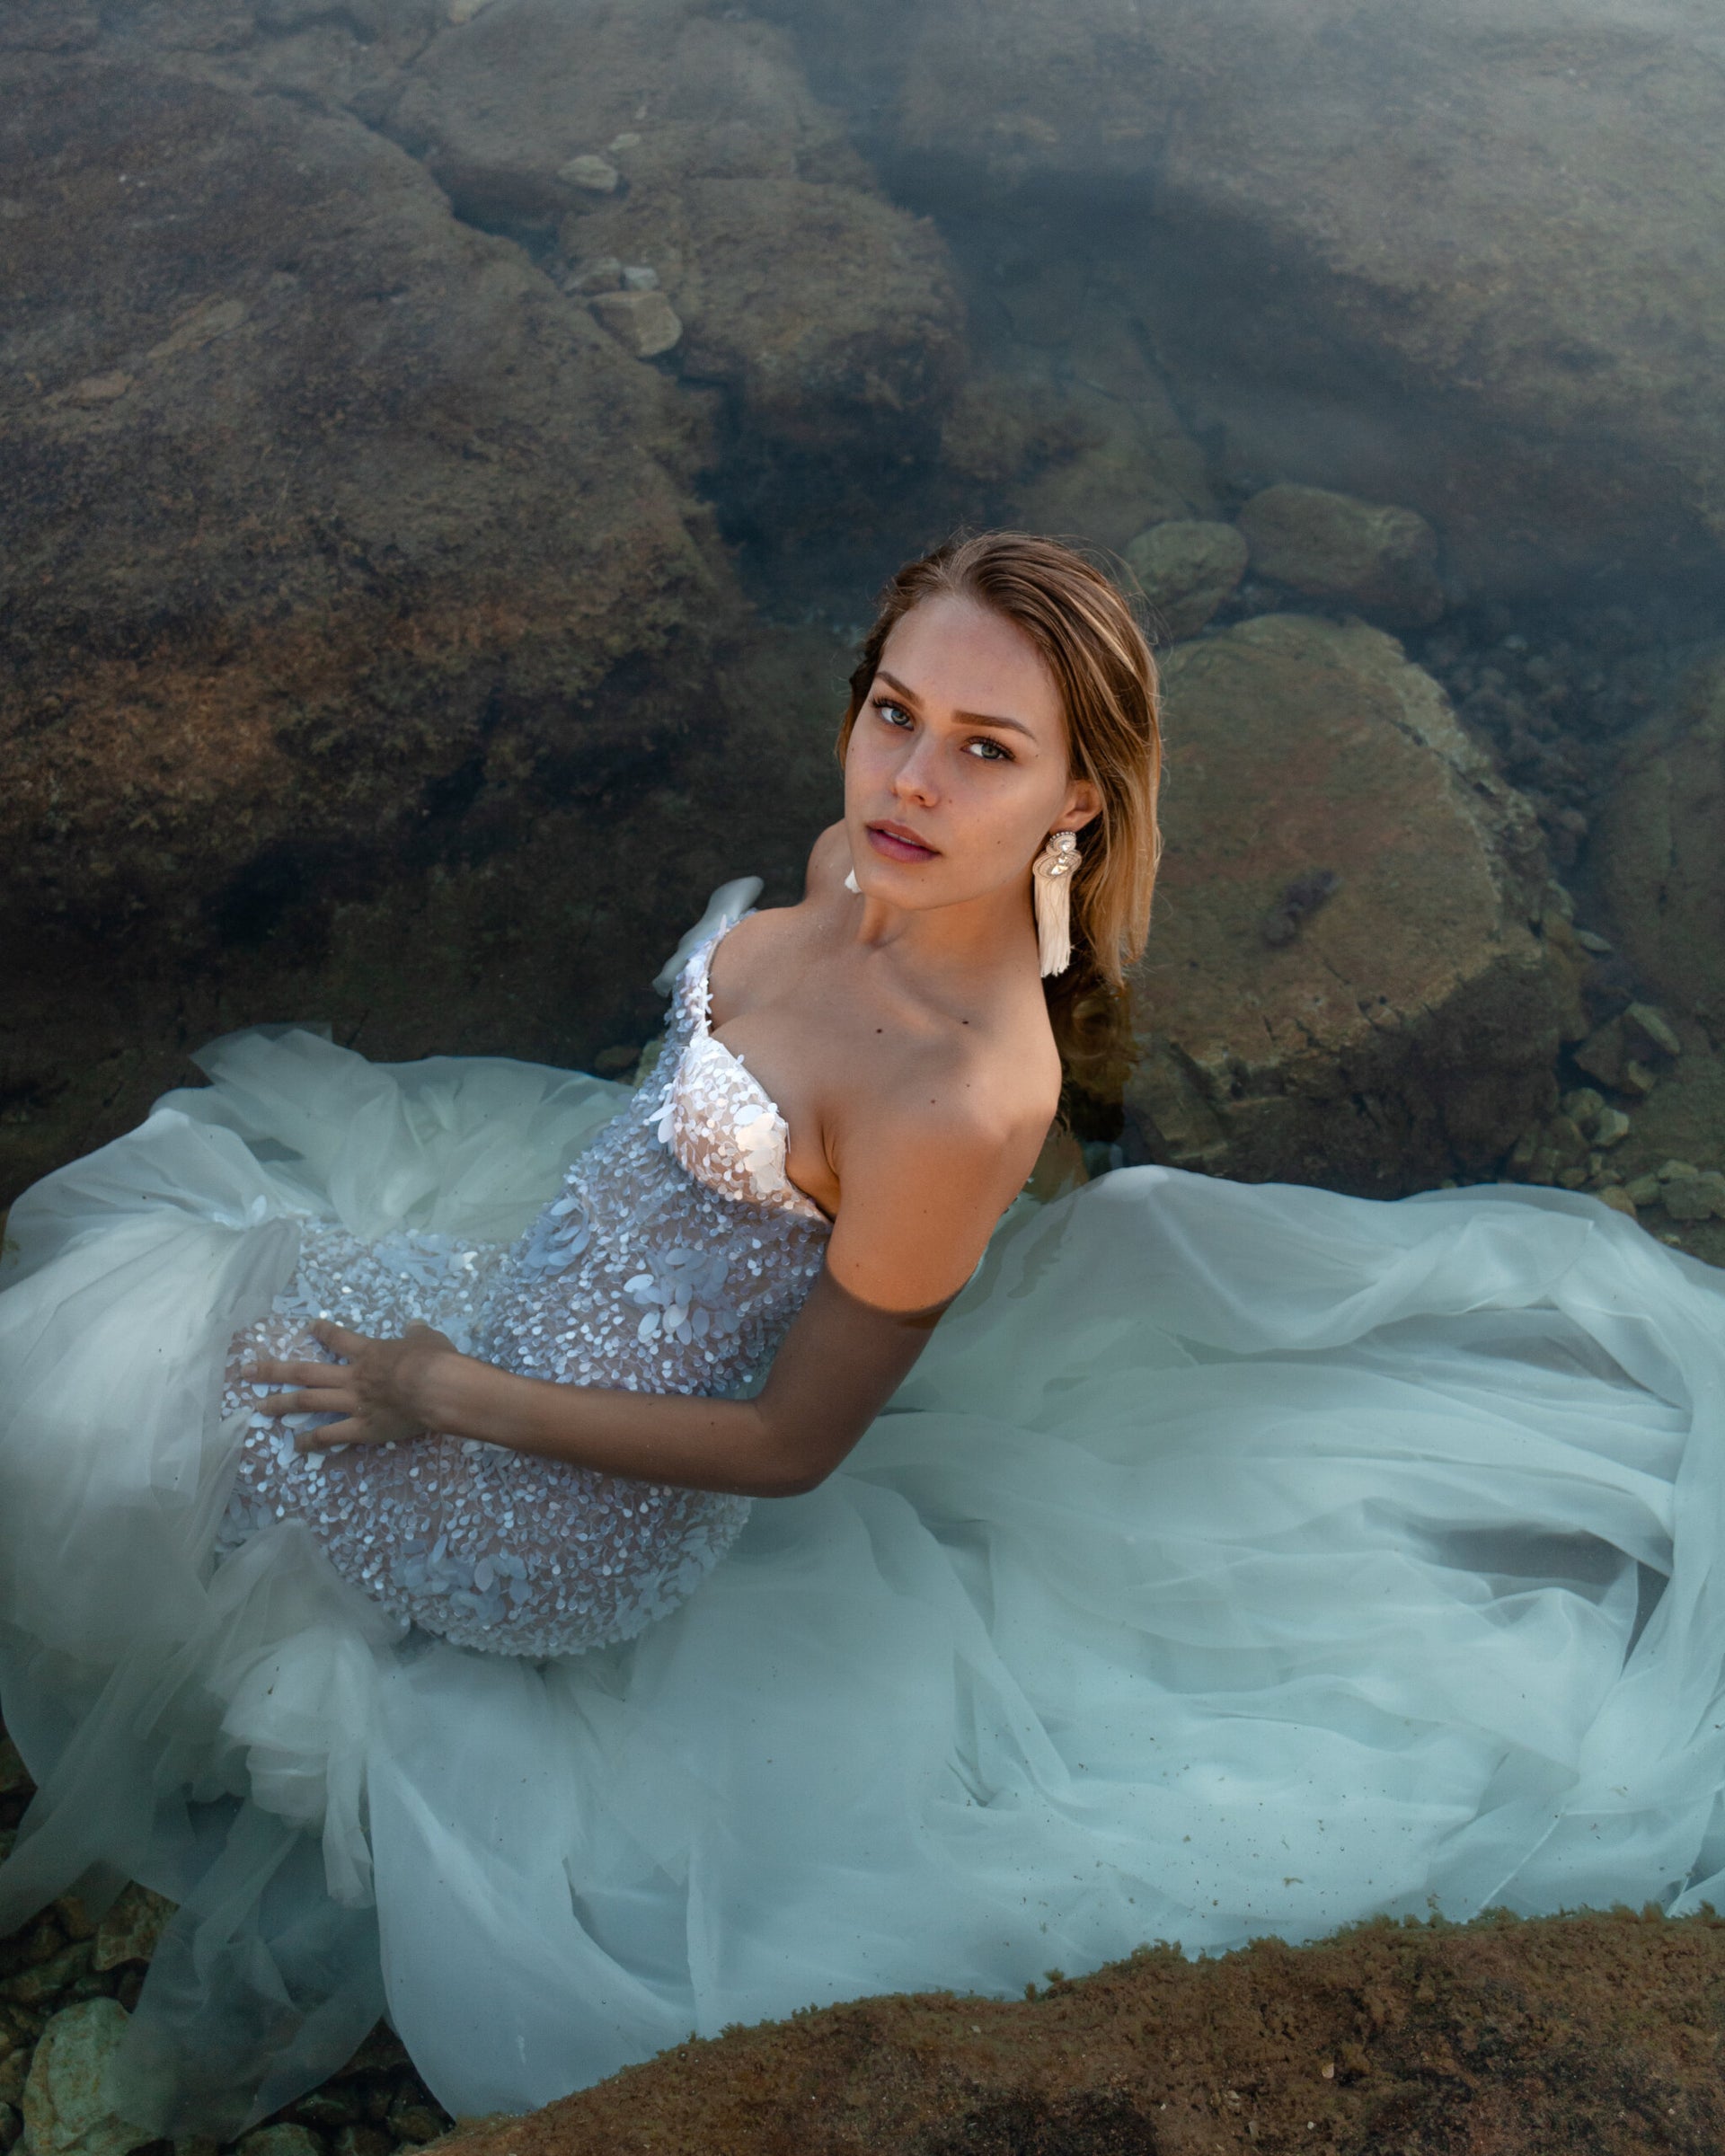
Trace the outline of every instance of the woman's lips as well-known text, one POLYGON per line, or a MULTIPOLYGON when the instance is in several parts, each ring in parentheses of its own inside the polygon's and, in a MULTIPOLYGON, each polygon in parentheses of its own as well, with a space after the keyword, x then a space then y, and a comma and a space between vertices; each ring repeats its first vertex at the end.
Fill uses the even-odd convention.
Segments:
POLYGON ((937 850, 916 840, 900 828, 883 824, 871 824, 865 826, 871 844, 877 852, 890 860, 905 862, 920 862, 937 857, 937 850))

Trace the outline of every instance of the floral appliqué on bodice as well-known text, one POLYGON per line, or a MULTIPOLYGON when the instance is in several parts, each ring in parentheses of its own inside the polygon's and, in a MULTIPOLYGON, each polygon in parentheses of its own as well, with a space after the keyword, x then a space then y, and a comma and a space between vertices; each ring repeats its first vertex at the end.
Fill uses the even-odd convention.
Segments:
MULTIPOLYGON (((710 1030, 708 968, 715 944, 742 914, 733 898, 681 964, 659 1063, 597 1140, 571 1163, 559 1191, 515 1245, 478 1246, 410 1230, 368 1244, 323 1221, 305 1224, 296 1279, 267 1319, 235 1342, 227 1405, 236 1411, 256 1398, 231 1380, 249 1356, 318 1355, 305 1329, 317 1316, 372 1334, 396 1333, 416 1318, 443 1329, 460 1349, 525 1375, 597 1387, 681 1394, 734 1394, 758 1380, 821 1268, 831 1222, 786 1176, 787 1127, 761 1084, 710 1030)), ((284 1422, 253 1415, 217 1549, 224 1555, 277 1518, 305 1517, 338 1568, 399 1617, 461 1645, 543 1658, 631 1636, 680 1603, 732 1543, 752 1500, 615 1477, 480 1441, 438 1435, 393 1445, 299 1454, 284 1422)))

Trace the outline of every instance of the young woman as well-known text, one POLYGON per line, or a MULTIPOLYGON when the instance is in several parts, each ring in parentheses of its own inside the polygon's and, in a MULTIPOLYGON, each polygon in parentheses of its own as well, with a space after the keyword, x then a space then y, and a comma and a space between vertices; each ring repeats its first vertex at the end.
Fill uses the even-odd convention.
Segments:
POLYGON ((1014 1204, 1057 1104, 1063 1034, 1143 941, 1156 858, 1154 667, 1126 605, 1097 571, 1051 542, 995 534, 908 566, 867 641, 844 726, 845 818, 816 844, 800 905, 751 914, 754 882, 727 885, 660 979, 674 999, 662 1054, 636 1092, 489 1058, 377 1067, 296 1029, 234 1035, 203 1054, 210 1086, 171 1095, 138 1131, 40 1183, 13 1211, 22 1270, 0 1298, 0 1706, 41 1789, 0 1877, 0 1933, 76 1883, 94 1913, 129 1876, 178 1901, 110 2077, 117 2107, 155 2133, 233 2134, 334 2070, 382 2010, 452 2111, 526 2108, 686 2037, 822 2001, 911 1986, 1004 1992, 1167 1938, 1196 1949, 1320 1934, 1362 1914, 1646 1901, 1694 1908, 1725 1868, 1725 1621, 1712 1574, 1725 1537, 1725 1287, 1583 1196, 1515 1188, 1434 1193, 1393 1206, 1138 1168, 1044 1208, 1014 1204))

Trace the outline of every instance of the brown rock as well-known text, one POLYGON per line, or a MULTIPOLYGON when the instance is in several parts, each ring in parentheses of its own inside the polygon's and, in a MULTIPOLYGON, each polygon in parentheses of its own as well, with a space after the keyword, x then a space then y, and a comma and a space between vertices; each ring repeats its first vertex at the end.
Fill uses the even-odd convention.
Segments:
MULTIPOLYGON (((7 225, 9 325, 31 359, 0 420, 0 577, 8 622, 8 675, 0 693, 0 841, 8 866, 0 914, 10 994, 0 1016, 0 1100, 17 1183, 143 1107, 135 1058, 157 1053, 155 1091, 180 1074, 153 1048, 189 994, 194 1029, 217 1031, 266 1010, 222 1001, 225 967, 251 977, 286 952, 314 974, 332 946, 333 909, 392 898, 406 921, 450 910, 437 889, 566 819, 557 859, 493 906, 483 940, 547 908, 544 941, 568 947, 568 898, 588 837, 615 816, 605 791, 660 757, 712 696, 713 639, 735 632, 741 605, 707 518, 684 486, 694 442, 684 402, 503 241, 457 224, 427 174, 397 146, 347 118, 102 57, 6 58, 0 147, 28 218, 7 225), (126 396, 92 407, 59 391, 115 367, 135 377, 126 396)), ((297 1015, 332 1008, 315 979, 297 1015)), ((389 989, 353 983, 361 1012, 389 989)))
POLYGON ((454 2156, 646 2156, 650 2150, 759 2156, 1226 2156, 1322 2148, 1328 2156, 1398 2156, 1467 2148, 1491 2156, 1546 2156, 1549 2151, 1639 2156, 1651 2145, 1700 2153, 1725 2144, 1725 2094, 1717 2071, 1713 2002, 1725 1981, 1725 1922, 1711 1913, 1675 1921, 1618 1910, 1519 1922, 1495 1910, 1465 1927, 1381 1921, 1299 1948, 1266 1938, 1236 1953, 1190 1962, 1161 1945, 1024 2001, 925 1994, 836 2005, 684 2046, 527 2116, 470 2123, 438 2146, 454 2156))
POLYGON ((1134 539, 1125 551, 1126 562, 1138 581, 1163 635, 1171 641, 1193 635, 1210 620, 1237 586, 1248 561, 1247 542, 1234 526, 1214 521, 1173 520, 1151 526, 1134 539))
POLYGON ((1666 579, 1682 564, 1717 574, 1725 498, 1725 430, 1708 385, 1725 375, 1725 230, 1712 193, 1719 119, 1712 0, 1672 0, 1654 15, 1556 0, 1525 0, 1508 35, 1500 10, 1385 0, 1247 0, 1227 8, 1186 0, 1133 9, 1090 0, 776 0, 921 199, 946 198, 988 219, 1003 250, 1034 219, 1046 244, 1105 259, 1199 428, 1213 428, 1229 469, 1313 482, 1418 508, 1442 533, 1447 557, 1469 583, 1549 588, 1582 571, 1666 579))
POLYGON ((1241 511, 1237 524, 1257 574, 1304 594, 1347 602, 1368 618, 1391 628, 1429 626, 1443 614, 1443 594, 1436 573, 1437 537, 1428 522, 1412 509, 1367 502, 1315 487, 1281 485, 1261 490, 1241 511))
POLYGON ((176 1905, 166 1897, 135 1883, 128 1884, 102 1920, 96 1934, 93 1966, 99 1971, 150 1960, 176 1905))
POLYGON ((1174 652, 1165 667, 1171 764, 1165 812, 1167 851, 1149 946, 1132 979, 1144 1057, 1127 1089, 1140 1156, 1252 1180, 1313 1181, 1384 1196, 1491 1168, 1519 1132, 1556 1105, 1551 1070, 1561 1034, 1579 1029, 1567 922, 1552 910, 1543 848, 1529 808, 1495 778, 1458 727, 1440 690, 1381 632, 1303 617, 1265 616, 1174 652), (1333 892, 1278 944, 1261 932, 1291 890, 1322 873, 1336 878, 1333 892))
POLYGON ((920 418, 933 425, 956 386, 963 359, 961 313, 942 243, 932 225, 855 187, 794 179, 707 178, 690 182, 684 198, 690 261, 676 296, 687 323, 686 375, 723 384, 735 396, 747 423, 791 448, 829 455, 838 442, 886 436, 902 438, 920 418))
POLYGON ((1725 1007, 1725 648, 1721 647, 1689 675, 1674 699, 1627 755, 1596 819, 1588 864, 1616 934, 1635 971, 1682 1013, 1700 1005, 1725 1007))
POLYGON ((1613 1018, 1593 1030, 1573 1049, 1573 1059, 1583 1072, 1612 1090, 1622 1090, 1629 1055, 1620 1018, 1613 1018))
POLYGON ((593 314, 639 358, 651 358, 670 350, 682 336, 682 323, 661 291, 601 292, 591 301, 593 314))
MULTIPOLYGON (((607 256, 657 270, 668 307, 684 328, 680 366, 691 378, 724 384, 751 428, 797 446, 828 450, 856 431, 899 427, 924 407, 936 415, 960 376, 961 315, 942 246, 932 230, 878 194, 835 115, 811 96, 783 32, 690 0, 649 0, 623 11, 585 0, 496 0, 471 22, 439 38, 412 68, 387 127, 425 162, 464 216, 513 230, 557 230, 570 261, 607 256), (601 188, 600 165, 618 183, 601 188)), ((609 306, 599 310, 614 329, 632 319, 609 306)))

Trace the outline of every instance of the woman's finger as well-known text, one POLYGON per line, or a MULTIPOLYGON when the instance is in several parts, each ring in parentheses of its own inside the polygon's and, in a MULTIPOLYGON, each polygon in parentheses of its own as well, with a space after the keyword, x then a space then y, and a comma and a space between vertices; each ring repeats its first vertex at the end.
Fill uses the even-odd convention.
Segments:
POLYGON ((313 1337, 339 1355, 350 1357, 355 1351, 365 1344, 364 1337, 352 1332, 331 1321, 319 1320, 307 1328, 313 1337))
POLYGON ((352 1394, 331 1389, 320 1389, 316 1391, 299 1390, 274 1395, 259 1403, 257 1411, 270 1417, 312 1413, 337 1413, 351 1415, 358 1411, 358 1403, 352 1394))
POLYGON ((301 1452, 320 1452, 353 1443, 376 1442, 370 1438, 364 1424, 350 1415, 341 1421, 295 1433, 295 1450, 301 1452))
POLYGON ((301 1386, 347 1382, 347 1366, 321 1362, 303 1361, 261 1362, 255 1365, 257 1375, 251 1383, 301 1386))

